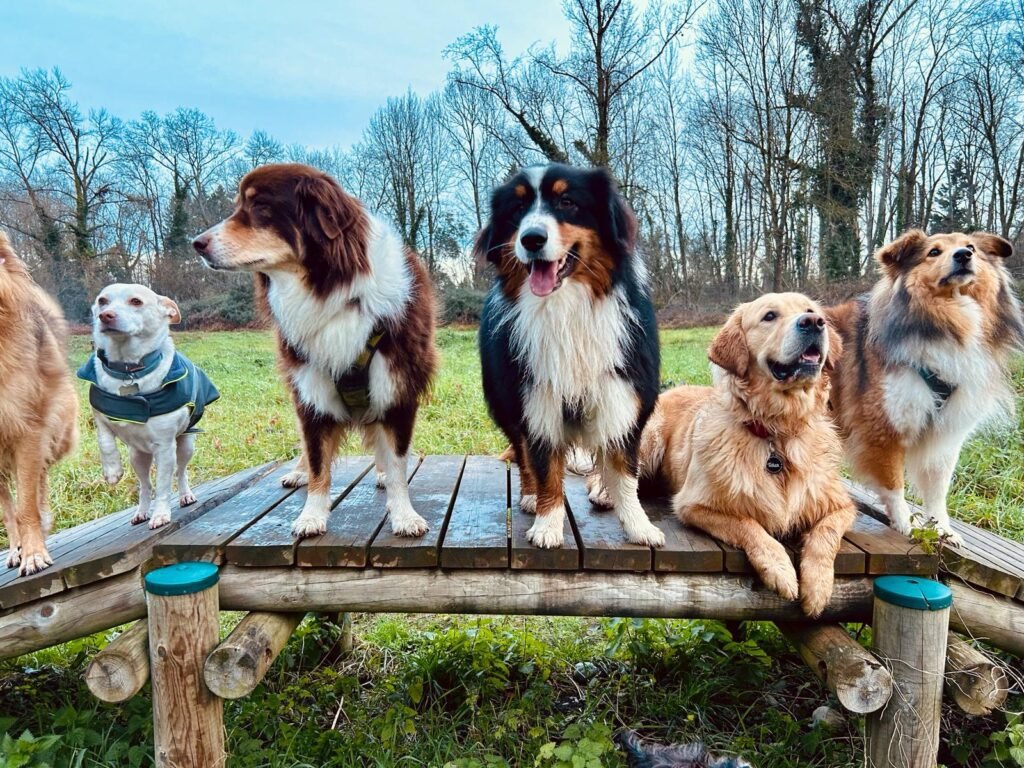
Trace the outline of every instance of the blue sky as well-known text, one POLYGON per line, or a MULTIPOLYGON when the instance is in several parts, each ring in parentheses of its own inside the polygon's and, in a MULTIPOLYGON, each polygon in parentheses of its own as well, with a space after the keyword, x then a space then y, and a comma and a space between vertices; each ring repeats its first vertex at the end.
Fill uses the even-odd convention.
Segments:
POLYGON ((444 47, 479 24, 496 24, 506 52, 518 53, 534 42, 565 41, 569 33, 558 0, 418 0, 360 0, 356 2, 329 2, 325 0, 252 0, 236 3, 195 0, 6 0, 0 32, 0 75, 15 76, 21 68, 60 67, 73 86, 72 94, 85 107, 104 106, 121 118, 133 118, 147 108, 162 113, 180 106, 196 106, 214 117, 218 125, 246 135, 256 128, 266 130, 284 142, 319 146, 356 141, 374 109, 389 96, 403 94, 409 87, 423 94, 442 86, 449 63, 441 56, 444 47))

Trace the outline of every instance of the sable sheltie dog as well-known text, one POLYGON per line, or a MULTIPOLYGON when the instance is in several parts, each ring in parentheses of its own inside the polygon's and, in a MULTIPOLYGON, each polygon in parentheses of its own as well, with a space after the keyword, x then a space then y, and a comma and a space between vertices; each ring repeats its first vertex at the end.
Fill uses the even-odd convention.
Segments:
POLYGON ((490 221, 478 236, 477 250, 497 267, 497 279, 484 304, 479 336, 484 392, 492 416, 510 440, 521 474, 521 509, 538 515, 527 536, 536 547, 551 548, 563 544, 564 503, 563 480, 566 448, 574 444, 595 452, 597 464, 630 542, 661 546, 665 535, 649 521, 637 498, 636 446, 657 397, 659 369, 658 336, 644 265, 634 253, 637 222, 606 171, 554 165, 526 167, 493 193, 490 221))
MULTIPOLYGON (((819 306, 800 293, 768 294, 738 308, 715 337, 709 349, 714 387, 682 386, 663 393, 644 432, 640 448, 641 477, 667 489, 673 495, 673 507, 680 520, 743 550, 764 584, 789 600, 800 598, 804 612, 817 617, 828 603, 833 589, 835 559, 842 538, 855 516, 855 509, 840 480, 841 442, 828 412, 829 372, 840 358, 842 343, 826 322, 819 306), (778 539, 803 533, 798 577, 788 554, 778 539)), ((600 498, 605 490, 594 476, 587 480, 592 497, 600 498)))
POLYGON ((1004 260, 1013 254, 1010 242, 989 233, 927 235, 912 229, 874 254, 883 275, 868 296, 826 310, 845 341, 849 352, 835 373, 831 402, 854 473, 874 488, 895 528, 905 534, 931 519, 952 544, 960 543, 950 526, 945 499, 963 442, 987 419, 1013 410, 1013 395, 1007 365, 1011 353, 1024 347, 1024 323, 1004 260), (904 469, 923 498, 925 520, 914 520, 904 497, 904 469))
POLYGON ((324 533, 330 508, 331 464, 341 440, 351 427, 363 429, 365 441, 374 446, 379 485, 385 486, 392 529, 398 535, 421 536, 429 527, 410 505, 407 482, 407 458, 418 407, 436 371, 438 356, 434 343, 435 302, 428 276, 420 259, 407 248, 389 225, 371 214, 328 175, 305 165, 284 164, 259 167, 243 178, 233 214, 195 239, 194 247, 211 268, 256 272, 256 297, 272 319, 277 333, 279 364, 293 396, 305 448, 297 469, 281 481, 287 486, 310 485, 305 507, 293 524, 292 533, 300 538, 324 533))
POLYGON ((20 575, 29 575, 44 569, 53 562, 44 544, 51 523, 47 477, 50 467, 76 447, 78 431, 78 403, 66 361, 67 328, 61 309, 31 278, 23 262, 15 255, 5 234, 0 232, 0 378, 3 394, 0 398, 0 499, 10 547, 6 562, 8 568, 20 568, 20 575), (17 502, 12 501, 11 482, 16 486, 17 502))

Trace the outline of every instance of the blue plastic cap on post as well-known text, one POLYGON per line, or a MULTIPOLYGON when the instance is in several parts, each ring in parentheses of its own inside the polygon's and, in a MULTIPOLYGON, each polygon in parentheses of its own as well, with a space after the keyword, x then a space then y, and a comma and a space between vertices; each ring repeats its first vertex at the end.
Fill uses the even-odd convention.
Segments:
POLYGON ((215 564, 206 562, 184 562, 150 571, 145 577, 145 589, 150 594, 160 596, 178 596, 192 594, 202 591, 216 584, 219 578, 219 570, 215 564))
POLYGON ((949 607, 952 602, 952 592, 945 584, 929 579, 917 577, 888 575, 876 578, 874 582, 874 596, 886 602, 898 606, 919 610, 938 611, 949 607))

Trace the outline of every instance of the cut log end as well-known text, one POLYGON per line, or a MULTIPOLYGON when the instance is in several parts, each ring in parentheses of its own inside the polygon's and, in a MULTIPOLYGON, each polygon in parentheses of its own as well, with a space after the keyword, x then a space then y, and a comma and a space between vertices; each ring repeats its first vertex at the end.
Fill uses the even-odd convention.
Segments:
POLYGON ((292 633, 304 616, 300 613, 283 613, 253 612, 244 617, 227 638, 208 655, 204 667, 204 678, 209 689, 218 696, 225 699, 237 699, 250 693, 262 680, 274 660, 281 651, 292 633))
POLYGON ((96 698, 109 703, 123 702, 133 697, 145 684, 149 676, 148 641, 148 628, 146 620, 141 620, 113 640, 108 646, 97 653, 85 672, 85 682, 90 691, 96 698))
POLYGON ((1003 666, 974 647, 965 639, 953 633, 949 633, 946 667, 946 690, 962 710, 968 714, 977 716, 990 714, 1004 704, 1008 696, 1010 683, 1009 676, 1003 666))

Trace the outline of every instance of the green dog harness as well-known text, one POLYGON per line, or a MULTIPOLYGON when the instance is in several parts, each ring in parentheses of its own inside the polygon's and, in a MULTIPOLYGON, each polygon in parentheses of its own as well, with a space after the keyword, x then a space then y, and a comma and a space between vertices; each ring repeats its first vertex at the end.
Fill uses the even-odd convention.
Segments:
POLYGON ((345 371, 335 383, 336 389, 342 401, 353 416, 358 419, 370 408, 369 389, 369 368, 378 346, 387 331, 381 326, 377 326, 367 341, 366 346, 349 369, 345 371))
POLYGON ((205 372, 180 353, 175 353, 170 368, 159 389, 150 393, 128 392, 139 378, 156 369, 162 358, 161 352, 150 353, 137 364, 108 361, 102 351, 97 351, 77 370, 77 376, 90 383, 89 400, 92 407, 114 421, 143 424, 152 417, 174 412, 185 406, 190 407, 191 415, 187 432, 200 432, 195 427, 203 415, 205 406, 217 400, 221 395, 205 372), (97 369, 100 365, 109 376, 128 382, 121 394, 112 394, 99 387, 97 369))

